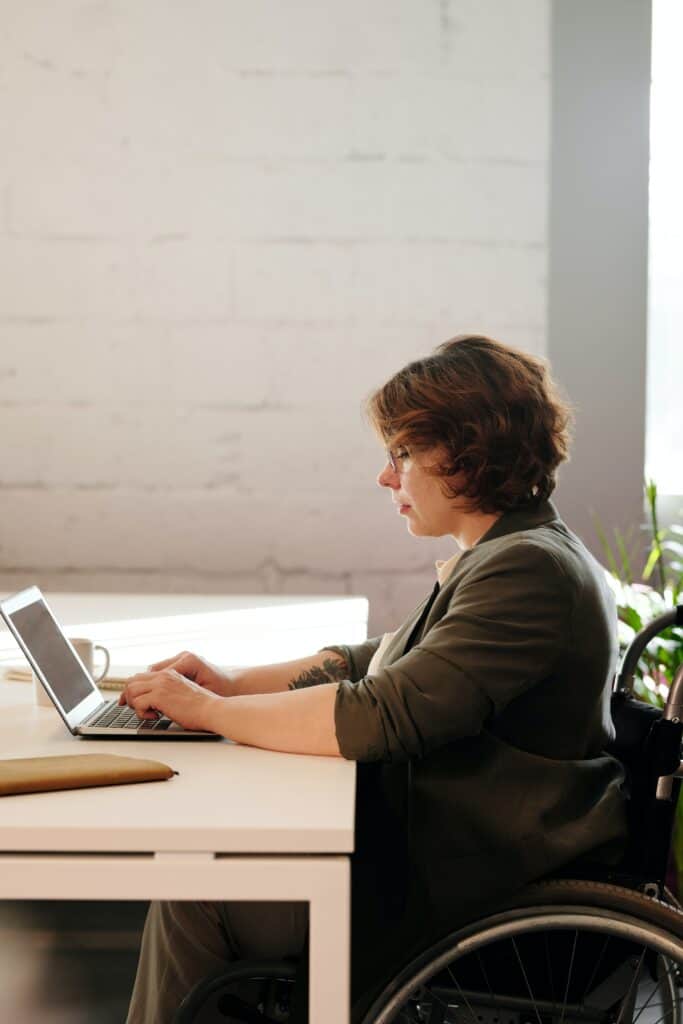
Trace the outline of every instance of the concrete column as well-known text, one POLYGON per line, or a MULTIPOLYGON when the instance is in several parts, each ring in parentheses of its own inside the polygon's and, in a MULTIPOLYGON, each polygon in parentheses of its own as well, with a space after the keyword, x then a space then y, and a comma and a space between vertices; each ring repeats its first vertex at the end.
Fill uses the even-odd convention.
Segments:
POLYGON ((625 526, 641 522, 644 449, 648 229, 649 105, 651 0, 554 0, 552 28, 552 88, 548 353, 556 375, 576 406, 577 427, 572 462, 563 470, 557 499, 566 520, 594 550, 600 551, 591 516, 596 511, 606 524, 625 526))

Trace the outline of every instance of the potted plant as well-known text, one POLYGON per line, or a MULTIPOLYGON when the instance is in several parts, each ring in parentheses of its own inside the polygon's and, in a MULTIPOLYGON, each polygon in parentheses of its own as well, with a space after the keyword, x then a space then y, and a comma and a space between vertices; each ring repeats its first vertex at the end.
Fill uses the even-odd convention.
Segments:
MULTIPOLYGON (((646 480, 644 488, 648 518, 649 543, 642 572, 634 571, 637 556, 634 529, 625 534, 615 528, 611 540, 598 520, 596 527, 607 563, 606 575, 617 602, 620 653, 622 654, 637 632, 655 618, 683 601, 683 524, 674 524, 664 529, 660 527, 657 504, 657 488, 654 481, 646 480)), ((634 684, 635 697, 659 707, 663 707, 672 681, 678 669, 683 663, 683 627, 672 626, 653 638, 647 646, 636 669, 634 684)), ((683 893, 683 799, 678 804, 673 850, 678 893, 683 893)))

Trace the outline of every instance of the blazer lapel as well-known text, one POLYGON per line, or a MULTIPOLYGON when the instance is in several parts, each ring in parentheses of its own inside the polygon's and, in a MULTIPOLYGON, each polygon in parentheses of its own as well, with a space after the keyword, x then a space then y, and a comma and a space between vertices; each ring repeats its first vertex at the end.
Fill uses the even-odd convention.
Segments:
POLYGON ((388 664, 400 657, 412 646, 419 631, 419 627, 424 624, 433 603, 440 589, 438 582, 431 592, 417 608, 414 613, 395 633, 385 652, 383 662, 388 664))

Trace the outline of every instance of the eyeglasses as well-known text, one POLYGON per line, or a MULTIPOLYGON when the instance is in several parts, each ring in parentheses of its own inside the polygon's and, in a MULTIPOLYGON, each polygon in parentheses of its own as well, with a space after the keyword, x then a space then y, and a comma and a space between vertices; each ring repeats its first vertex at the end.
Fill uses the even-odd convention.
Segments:
POLYGON ((394 473, 401 473, 403 469, 402 463, 407 458, 409 458, 409 452, 405 447, 401 446, 395 449, 386 449, 386 455, 387 461, 394 473))

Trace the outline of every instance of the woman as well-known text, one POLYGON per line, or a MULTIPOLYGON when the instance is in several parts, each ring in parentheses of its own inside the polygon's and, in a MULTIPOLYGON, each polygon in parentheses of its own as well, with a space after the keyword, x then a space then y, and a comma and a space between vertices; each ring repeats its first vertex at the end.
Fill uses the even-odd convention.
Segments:
MULTIPOLYGON (((332 647, 292 663, 223 673, 190 653, 181 654, 132 679, 121 698, 145 717, 159 710, 185 726, 214 730, 235 741, 276 750, 347 757, 358 761, 357 851, 353 860, 354 991, 357 996, 433 933, 478 913, 520 886, 586 854, 607 858, 617 852, 625 832, 619 764, 601 752, 612 734, 608 697, 616 659, 616 614, 601 568, 559 518, 550 500, 557 467, 567 457, 569 411, 557 395, 542 361, 486 338, 463 336, 441 345, 433 355, 407 365, 369 399, 369 416, 387 448, 387 463, 378 478, 414 536, 453 536, 459 551, 438 567, 435 591, 395 633, 352 647, 332 647)), ((128 1024, 168 1020, 188 987, 235 956, 278 956, 300 952, 305 932, 305 911, 297 904, 156 904, 150 912, 128 1024)))

